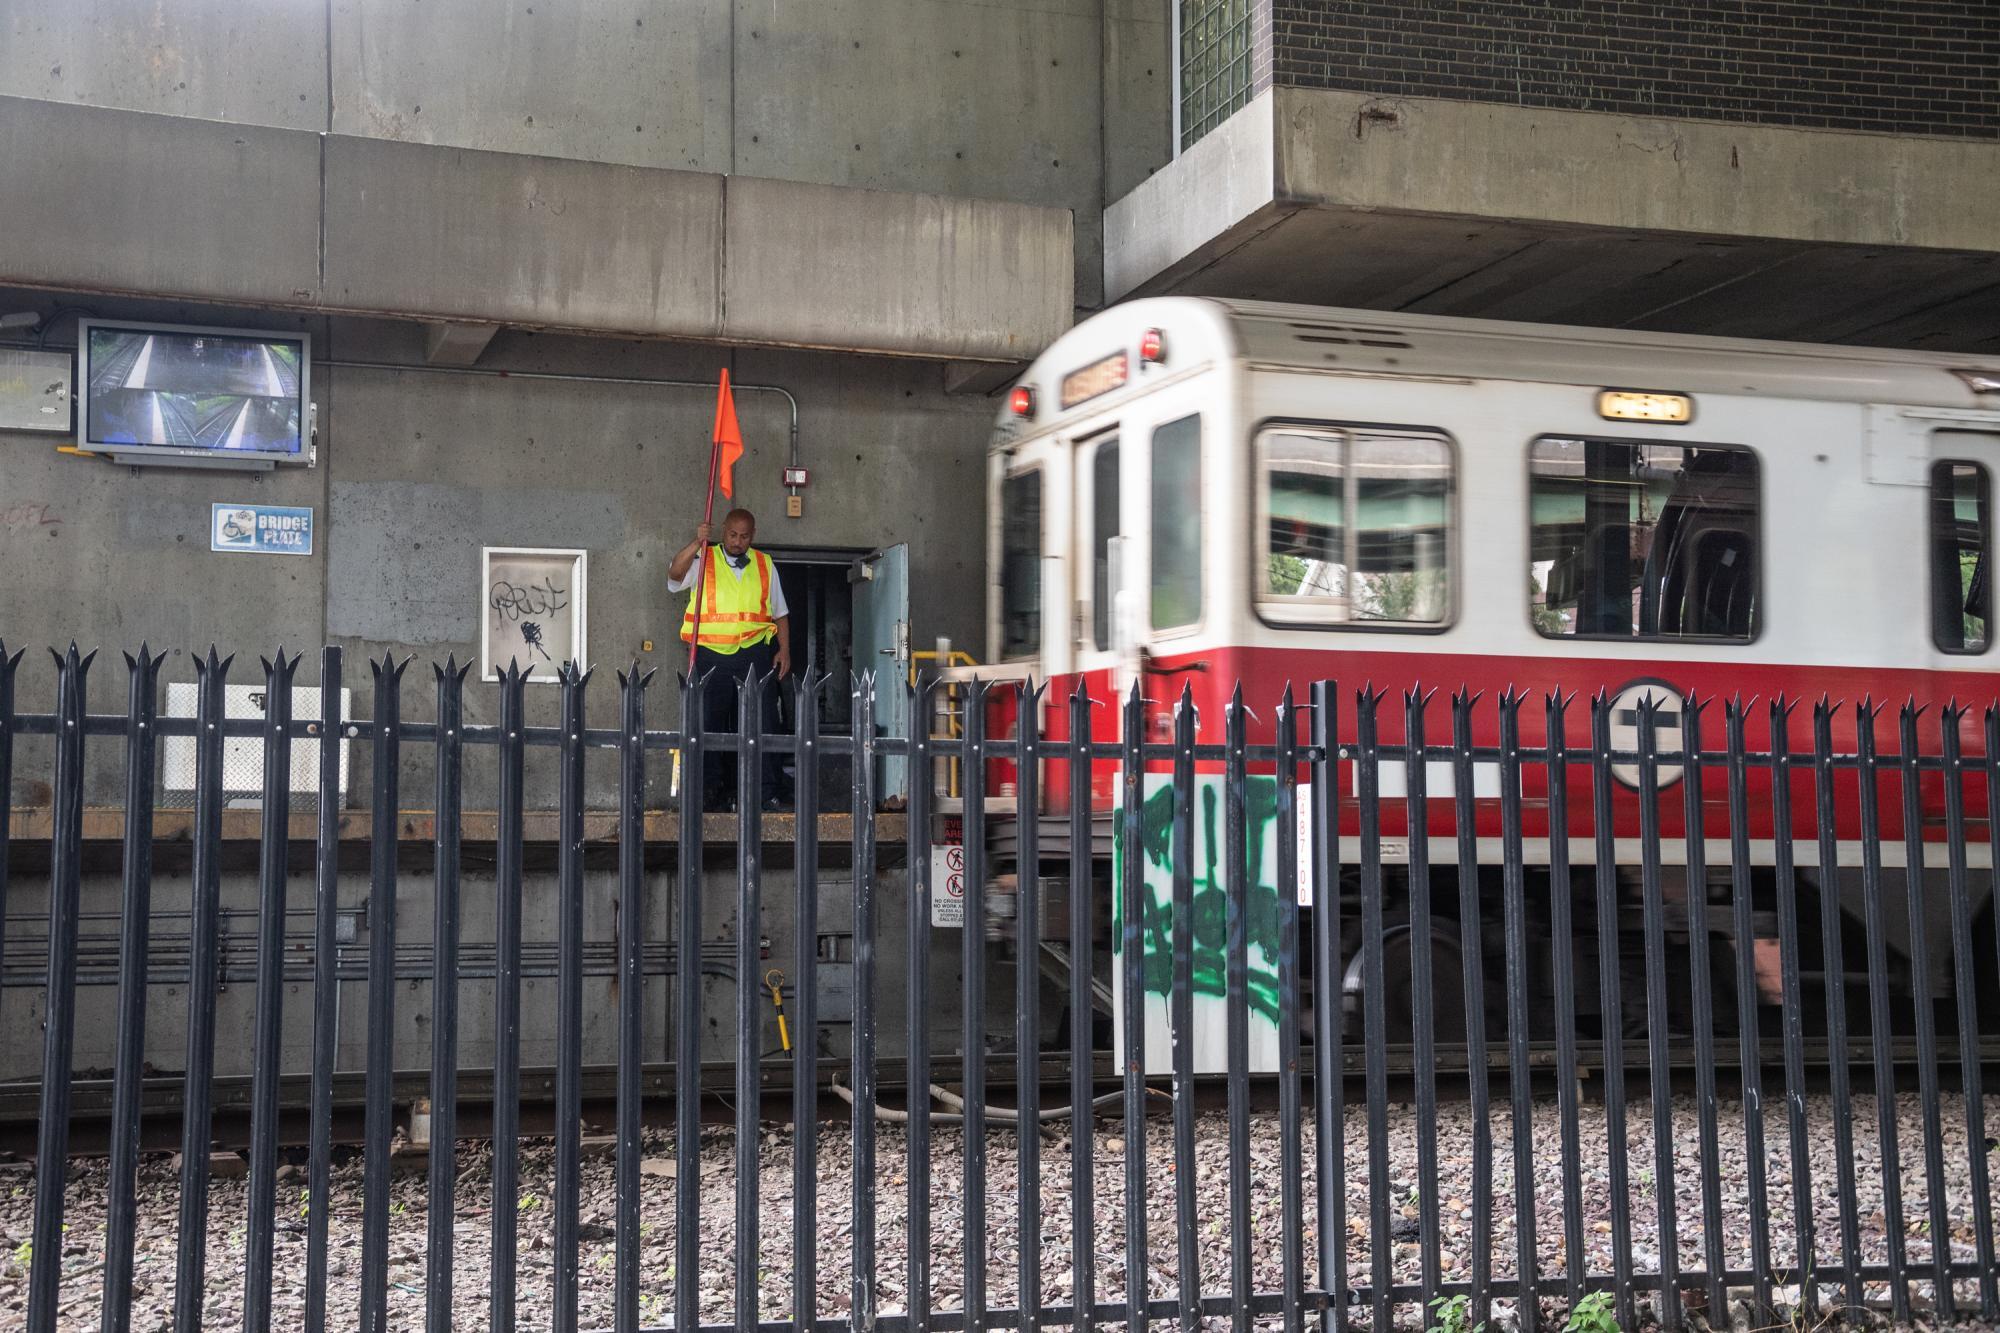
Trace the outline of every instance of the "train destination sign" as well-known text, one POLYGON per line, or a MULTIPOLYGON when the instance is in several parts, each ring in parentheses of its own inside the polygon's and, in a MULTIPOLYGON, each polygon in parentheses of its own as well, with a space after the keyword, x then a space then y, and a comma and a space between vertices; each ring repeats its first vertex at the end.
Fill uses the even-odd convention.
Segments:
POLYGON ((1099 361, 1066 375, 1061 382, 1059 398, 1060 410, 1065 410, 1123 386, 1129 380, 1128 354, 1122 350, 1099 361))

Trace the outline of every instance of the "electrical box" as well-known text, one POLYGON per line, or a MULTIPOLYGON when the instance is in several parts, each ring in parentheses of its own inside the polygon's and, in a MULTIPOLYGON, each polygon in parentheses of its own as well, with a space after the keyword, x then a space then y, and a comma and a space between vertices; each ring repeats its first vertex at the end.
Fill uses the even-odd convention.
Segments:
POLYGON ((0 429, 68 434, 72 431, 71 392, 74 360, 70 353, 11 349, 0 349, 0 429))
MULTIPOLYGON (((262 736, 234 736, 224 739, 222 789, 227 806, 261 805, 263 778, 262 736)), ((168 737, 163 740, 162 806, 182 809, 192 805, 196 793, 197 743, 193 736, 168 737)), ((308 811, 316 807, 319 785, 319 739, 294 738, 291 748, 289 782, 290 807, 308 811)), ((224 686, 224 716, 228 719, 264 719, 266 695, 264 685, 230 684, 224 686)), ((164 717, 195 718, 199 686, 194 683, 171 682, 167 685, 164 717)), ((321 709, 320 687, 294 685, 292 691, 293 719, 302 722, 317 722, 321 709)), ((344 805, 348 785, 350 741, 343 736, 338 743, 338 799, 344 805)), ((351 716, 351 689, 341 689, 339 713, 343 721, 351 716)))

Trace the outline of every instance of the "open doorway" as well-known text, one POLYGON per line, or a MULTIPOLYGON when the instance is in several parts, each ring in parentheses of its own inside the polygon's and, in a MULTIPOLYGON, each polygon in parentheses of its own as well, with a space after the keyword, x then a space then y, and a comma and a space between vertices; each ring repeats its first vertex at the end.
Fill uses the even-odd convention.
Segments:
MULTIPOLYGON (((789 614, 793 676, 780 691, 780 727, 789 733, 796 726, 801 699, 798 686, 809 668, 825 671, 831 678, 817 699, 819 728, 827 734, 851 735, 853 720, 852 697, 855 649, 854 634, 854 599, 850 571, 870 551, 855 548, 764 546, 775 564, 789 614)), ((828 755, 822 764, 818 795, 821 810, 845 810, 851 798, 851 769, 848 757, 828 755)), ((789 756, 784 764, 787 793, 796 798, 796 764, 789 756)))

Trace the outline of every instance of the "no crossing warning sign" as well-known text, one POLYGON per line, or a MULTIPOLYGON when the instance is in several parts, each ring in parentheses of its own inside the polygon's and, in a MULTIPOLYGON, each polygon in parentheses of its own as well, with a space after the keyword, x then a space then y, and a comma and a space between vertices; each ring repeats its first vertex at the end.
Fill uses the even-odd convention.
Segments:
POLYGON ((959 844, 933 844, 931 862, 931 923, 933 927, 963 928, 965 924, 965 887, 966 869, 965 848, 959 844))

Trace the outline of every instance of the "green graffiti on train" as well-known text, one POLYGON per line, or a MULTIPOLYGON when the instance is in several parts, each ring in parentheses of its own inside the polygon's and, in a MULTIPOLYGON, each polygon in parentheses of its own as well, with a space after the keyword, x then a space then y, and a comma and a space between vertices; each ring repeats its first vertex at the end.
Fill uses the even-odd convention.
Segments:
MULTIPOLYGON (((1252 1014, 1275 1026, 1278 1020, 1279 899, 1276 878, 1275 838, 1295 835, 1278 827, 1276 780, 1252 777, 1247 784, 1245 843, 1247 990, 1252 1014)), ((1225 818, 1222 779, 1198 776, 1193 813, 1191 991, 1197 998, 1226 996, 1228 926, 1225 818)), ((1144 990, 1170 997, 1173 977, 1173 790, 1169 778, 1149 777, 1142 807, 1142 881, 1145 893, 1142 921, 1144 990)), ((1113 885, 1114 920, 1122 921, 1125 853, 1123 820, 1114 822, 1113 885)), ((1122 930, 1113 929, 1113 952, 1122 950, 1122 930)))

